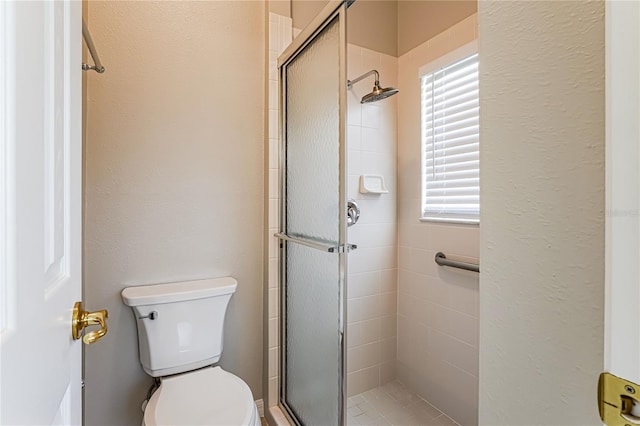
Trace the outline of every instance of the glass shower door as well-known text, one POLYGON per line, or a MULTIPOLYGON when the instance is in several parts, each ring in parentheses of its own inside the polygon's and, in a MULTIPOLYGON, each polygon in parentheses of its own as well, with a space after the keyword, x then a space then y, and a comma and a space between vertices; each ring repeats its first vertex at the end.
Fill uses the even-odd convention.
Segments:
POLYGON ((280 58, 281 110, 281 209, 280 232, 281 343, 281 365, 280 404, 292 421, 302 425, 344 425, 345 375, 345 349, 344 330, 346 322, 346 253, 349 247, 346 243, 345 147, 346 101, 346 74, 345 7, 343 2, 332 2, 316 20, 315 30, 307 29, 280 58))

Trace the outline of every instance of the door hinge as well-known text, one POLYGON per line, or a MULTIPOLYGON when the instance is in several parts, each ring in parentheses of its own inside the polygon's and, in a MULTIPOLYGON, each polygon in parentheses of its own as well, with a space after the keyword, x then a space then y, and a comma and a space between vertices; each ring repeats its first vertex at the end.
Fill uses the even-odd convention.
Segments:
POLYGON ((81 380, 81 388, 84 389, 85 387, 85 381, 83 380, 81 380))
POLYGON ((636 414, 632 412, 635 405, 640 404, 640 386, 634 383, 606 372, 600 374, 598 385, 598 402, 600 417, 604 424, 608 426, 621 426, 640 425, 640 417, 636 414))
POLYGON ((346 245, 342 245, 334 247, 330 249, 329 248, 329 252, 346 253, 347 253, 356 249, 357 249, 358 246, 354 244, 344 244, 346 245))

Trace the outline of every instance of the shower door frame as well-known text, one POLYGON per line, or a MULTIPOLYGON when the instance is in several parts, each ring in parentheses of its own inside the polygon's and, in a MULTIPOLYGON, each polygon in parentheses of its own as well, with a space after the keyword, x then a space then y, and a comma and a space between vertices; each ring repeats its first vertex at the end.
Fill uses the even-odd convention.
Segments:
POLYGON ((347 226, 346 217, 347 205, 346 134, 347 112, 346 14, 347 8, 356 0, 331 0, 285 50, 279 57, 277 64, 280 84, 279 91, 279 171, 280 193, 279 234, 275 235, 280 239, 279 248, 279 288, 280 294, 279 319, 279 381, 278 404, 288 421, 294 425, 301 425, 294 413, 286 403, 287 372, 286 365, 286 241, 291 240, 296 243, 335 253, 339 256, 339 277, 338 290, 339 318, 337 318, 341 358, 339 376, 339 424, 344 426, 346 415, 347 385, 347 347, 346 336, 347 314, 347 252, 358 247, 347 243, 347 226), (286 68, 325 28, 338 18, 340 43, 339 48, 339 81, 345 84, 339 84, 339 214, 339 231, 338 246, 330 247, 287 237, 285 228, 287 200, 286 176, 287 164, 286 147, 287 87, 286 68))

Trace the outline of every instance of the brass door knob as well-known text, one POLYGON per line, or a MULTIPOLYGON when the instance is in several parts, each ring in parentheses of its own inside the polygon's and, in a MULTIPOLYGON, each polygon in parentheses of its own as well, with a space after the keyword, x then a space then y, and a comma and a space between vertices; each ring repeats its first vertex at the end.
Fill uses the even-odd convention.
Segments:
POLYGON ((84 335, 82 339, 85 344, 91 344, 99 340, 107 334, 107 322, 108 314, 107 310, 103 310, 92 312, 85 311, 82 306, 82 302, 76 302, 73 310, 72 323, 72 335, 74 340, 80 339, 83 329, 92 325, 99 325, 100 329, 96 331, 92 331, 84 335))

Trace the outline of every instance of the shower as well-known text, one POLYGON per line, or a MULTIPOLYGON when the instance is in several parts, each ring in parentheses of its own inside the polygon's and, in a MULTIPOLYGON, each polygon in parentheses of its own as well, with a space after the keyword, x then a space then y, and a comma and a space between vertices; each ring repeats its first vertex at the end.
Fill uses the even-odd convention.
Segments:
MULTIPOLYGON (((376 44, 371 36, 381 27, 367 25, 373 19, 385 18, 410 3, 420 4, 429 2, 382 2, 358 1, 347 11, 345 1, 330 2, 280 55, 270 82, 269 105, 278 105, 278 119, 272 116, 269 125, 269 152, 278 154, 270 164, 270 188, 277 199, 269 199, 269 223, 277 225, 276 242, 269 246, 270 287, 269 292, 269 404, 293 424, 323 424, 347 426, 363 424, 478 425, 478 409, 479 275, 447 269, 434 263, 433 255, 444 246, 470 260, 479 258, 478 226, 452 226, 422 221, 423 158, 431 154, 423 150, 423 117, 438 120, 437 125, 465 141, 476 131, 457 133, 471 119, 464 112, 445 124, 425 101, 423 91, 442 88, 426 84, 420 77, 449 63, 439 58, 457 50, 469 56, 476 45, 476 15, 449 22, 446 30, 436 39, 420 25, 421 45, 398 47, 397 25, 384 29, 395 38, 376 44), (350 197, 363 206, 360 223, 348 228, 347 211, 350 197), (362 181, 381 183, 370 191, 362 181), (381 102, 402 90, 404 97, 381 102), (450 236, 456 239, 455 249, 450 236)), ((290 35, 291 18, 269 16, 274 35, 290 35)), ((456 86, 454 95, 465 100, 478 92, 467 80, 456 86)), ((270 53, 282 48, 278 37, 269 37, 270 53)))
POLYGON ((354 84, 375 73, 375 80, 373 90, 362 98, 360 104, 375 102, 380 100, 385 99, 399 92, 399 90, 393 87, 383 88, 380 87, 379 78, 379 74, 377 70, 372 70, 352 80, 347 80, 347 88, 350 90, 354 84))

